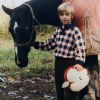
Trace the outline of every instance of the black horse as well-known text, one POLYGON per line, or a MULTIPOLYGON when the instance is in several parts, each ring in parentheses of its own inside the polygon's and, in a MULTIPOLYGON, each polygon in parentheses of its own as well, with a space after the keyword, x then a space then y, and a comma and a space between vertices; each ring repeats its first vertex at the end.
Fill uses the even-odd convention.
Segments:
POLYGON ((57 15, 57 7, 61 4, 63 0, 33 0, 26 2, 21 5, 22 6, 17 7, 14 9, 10 9, 2 5, 2 7, 6 14, 7 13, 10 17, 10 22, 9 31, 11 34, 13 38, 15 45, 15 60, 16 64, 20 67, 26 67, 28 63, 28 54, 32 45, 34 42, 36 37, 36 33, 33 27, 39 24, 44 24, 53 25, 55 26, 60 24, 59 19, 57 15))

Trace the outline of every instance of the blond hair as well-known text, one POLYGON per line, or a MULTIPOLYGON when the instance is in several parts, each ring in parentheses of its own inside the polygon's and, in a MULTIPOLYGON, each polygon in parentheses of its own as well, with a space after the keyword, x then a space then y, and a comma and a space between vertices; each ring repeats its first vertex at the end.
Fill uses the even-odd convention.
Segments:
POLYGON ((71 14, 73 17, 74 13, 74 9, 73 5, 69 2, 65 3, 61 3, 63 4, 59 5, 57 10, 58 14, 58 15, 62 15, 63 12, 66 12, 67 14, 71 14))

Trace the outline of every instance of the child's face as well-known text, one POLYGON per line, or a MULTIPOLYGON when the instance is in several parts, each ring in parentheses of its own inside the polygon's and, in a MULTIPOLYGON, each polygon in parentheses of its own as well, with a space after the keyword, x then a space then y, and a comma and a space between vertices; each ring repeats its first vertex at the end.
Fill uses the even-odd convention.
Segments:
POLYGON ((63 13, 59 15, 60 20, 62 23, 63 24, 67 24, 71 22, 72 16, 71 14, 67 14, 66 12, 61 12, 63 13))

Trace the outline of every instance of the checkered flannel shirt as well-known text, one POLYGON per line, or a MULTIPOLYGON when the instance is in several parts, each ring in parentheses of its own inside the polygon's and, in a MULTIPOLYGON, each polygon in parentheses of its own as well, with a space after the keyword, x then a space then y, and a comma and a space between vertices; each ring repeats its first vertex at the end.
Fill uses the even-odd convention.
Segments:
POLYGON ((39 49, 44 50, 49 50, 47 51, 54 49, 55 49, 55 55, 56 57, 69 58, 75 58, 76 64, 78 64, 83 65, 85 61, 85 55, 86 57, 85 51, 85 47, 84 42, 82 38, 82 35, 80 31, 77 27, 74 27, 72 31, 72 29, 65 30, 65 31, 63 34, 61 28, 57 28, 53 35, 51 35, 53 36, 46 41, 44 42, 39 42, 38 47, 39 45, 39 49))

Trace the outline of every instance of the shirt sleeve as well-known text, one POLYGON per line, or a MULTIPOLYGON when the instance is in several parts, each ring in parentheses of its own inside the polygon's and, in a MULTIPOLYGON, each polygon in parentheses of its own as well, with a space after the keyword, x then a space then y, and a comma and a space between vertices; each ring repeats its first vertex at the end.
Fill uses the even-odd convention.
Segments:
POLYGON ((56 43, 56 30, 51 37, 52 38, 50 38, 44 42, 39 42, 38 47, 39 45, 39 49, 43 50, 48 51, 55 49, 56 43))
POLYGON ((83 38, 82 39, 82 34, 78 28, 77 27, 74 31, 74 42, 75 50, 75 54, 76 64, 79 64, 83 66, 84 62, 85 64, 86 53, 86 49, 83 38))

